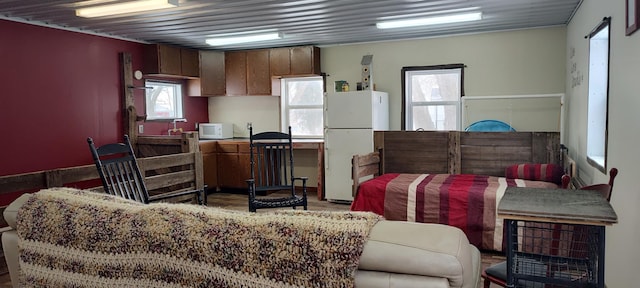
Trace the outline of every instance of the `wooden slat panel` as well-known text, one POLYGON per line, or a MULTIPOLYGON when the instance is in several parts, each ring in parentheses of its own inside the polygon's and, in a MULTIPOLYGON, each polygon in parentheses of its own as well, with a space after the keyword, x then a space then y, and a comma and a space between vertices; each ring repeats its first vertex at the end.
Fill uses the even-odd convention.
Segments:
POLYGON ((374 131, 374 135, 373 139, 374 143, 374 150, 376 151, 380 150, 384 148, 384 137, 385 135, 390 133, 392 131, 386 131, 385 133, 376 131, 374 131))
POLYGON ((512 161, 503 161, 498 160, 494 161, 467 161, 460 174, 470 174, 487 175, 500 177, 504 177, 505 173, 505 168, 512 164, 512 161))
POLYGON ((388 151, 384 153, 384 164, 386 173, 448 173, 448 158, 446 153, 406 153, 402 151, 388 151))
POLYGON ((39 172, 14 175, 0 176, 0 194, 33 189, 40 189, 46 187, 46 181, 45 172, 41 171, 39 172))
MULTIPOLYGON (((28 190, 35 190, 57 186, 61 186, 65 184, 97 179, 99 178, 96 167, 93 165, 88 165, 73 167, 15 175, 0 176, 0 194, 28 190)), ((145 158, 138 158, 141 170, 151 170, 170 167, 186 165, 189 170, 181 171, 181 173, 191 173, 191 181, 194 181, 198 172, 190 169, 202 170, 202 167, 197 164, 202 155, 199 152, 195 153, 186 153, 145 158)), ((174 177, 170 174, 166 175, 162 174, 154 177, 159 180, 163 177, 174 177)), ((169 186, 175 183, 171 180, 167 181, 164 186, 169 186)))
POLYGON ((175 135, 177 136, 139 136, 138 139, 137 143, 140 145, 160 145, 177 146, 181 146, 182 140, 181 136, 175 135))
MULTIPOLYGON (((178 203, 186 203, 184 202, 197 203, 193 200, 197 197, 193 195, 185 195, 183 196, 178 196, 159 201, 153 202, 155 203, 159 202, 178 203)), ((158 192, 154 191, 150 191, 150 195, 159 195, 167 192, 160 191, 158 192)))
POLYGON ((60 171, 61 170, 54 170, 50 171, 47 171, 45 174, 47 187, 62 187, 64 183, 61 178, 62 178, 60 171))
POLYGON ((195 162, 193 166, 192 166, 195 171, 195 185, 197 189, 204 188, 205 184, 204 183, 204 175, 203 162, 203 158, 201 152, 197 152, 192 156, 195 160, 195 162))
POLYGON ((155 190, 161 188, 184 183, 189 183, 195 181, 195 175, 192 170, 183 171, 173 172, 169 173, 145 178, 145 183, 148 190, 155 190))
POLYGON ((383 173, 469 173, 498 176, 503 176, 505 167, 513 164, 528 163, 556 163, 552 159, 559 158, 559 133, 555 132, 459 132, 455 131, 447 132, 425 131, 375 131, 374 136, 374 146, 382 149, 383 173))
POLYGON ((509 160, 531 162, 531 153, 530 148, 522 146, 517 147, 509 146, 464 146, 460 147, 462 166, 466 165, 466 161, 475 160, 485 160, 489 161, 496 160, 509 160))
POLYGON ((538 132, 534 132, 532 136, 532 142, 531 146, 532 152, 532 163, 549 163, 560 164, 560 136, 558 132, 548 132, 544 133, 538 132))
POLYGON ((143 158, 156 156, 161 155, 166 155, 180 153, 182 152, 182 147, 173 145, 154 145, 138 144, 137 150, 135 153, 139 159, 143 158))
POLYGON ((93 164, 89 165, 79 166, 69 168, 65 168, 57 169, 57 171, 60 171, 60 179, 62 183, 71 183, 99 179, 99 177, 96 166, 93 164))
POLYGON ((380 155, 377 153, 371 153, 363 157, 354 157, 352 160, 352 165, 354 169, 352 174, 359 178, 367 175, 371 175, 372 173, 376 173, 379 171, 379 167, 380 155))
POLYGON ((366 166, 379 163, 380 158, 379 154, 374 152, 364 156, 365 157, 360 157, 359 156, 358 161, 354 162, 354 166, 360 167, 361 166, 366 166))
POLYGON ((151 157, 161 155, 184 153, 199 151, 197 136, 197 132, 184 132, 179 135, 173 136, 142 136, 138 137, 138 144, 136 154, 139 158, 151 157))
POLYGON ((443 132, 401 131, 379 131, 385 136, 377 136, 378 141, 382 141, 383 153, 383 169, 384 173, 428 173, 424 171, 440 171, 431 173, 448 173, 448 152, 449 132, 443 132))
POLYGON ((380 155, 377 151, 363 156, 355 155, 352 158, 352 172, 351 177, 353 181, 352 188, 352 197, 356 195, 359 184, 362 177, 371 175, 376 176, 380 176, 380 155))
POLYGON ((463 146, 469 145, 474 146, 523 146, 530 147, 532 134, 529 132, 460 132, 460 145, 463 146))
POLYGON ((377 163, 376 164, 372 164, 363 166, 360 166, 361 169, 359 171, 356 176, 356 177, 361 178, 368 175, 374 175, 378 173, 379 169, 379 167, 377 163))
POLYGON ((530 147, 526 147, 522 146, 518 147, 504 146, 497 146, 471 146, 461 147, 461 173, 497 176, 504 176, 504 170, 507 166, 520 163, 530 163, 531 156, 530 147))
MULTIPOLYGON (((176 154, 165 155, 148 158, 137 158, 140 169, 144 171, 153 170, 164 168, 176 167, 177 166, 194 164, 195 160, 194 153, 182 153, 176 154)), ((198 151, 197 156, 202 156, 198 151)))
POLYGON ((457 174, 461 173, 461 162, 460 139, 460 133, 456 131, 451 131, 449 134, 448 150, 449 148, 448 157, 448 174, 457 174))
POLYGON ((447 145, 449 136, 449 132, 428 132, 420 131, 422 132, 410 131, 380 131, 384 133, 384 144, 385 148, 392 148, 395 146, 401 146, 405 150, 412 150, 421 151, 426 148, 429 149, 448 149, 445 147, 441 147, 447 145))

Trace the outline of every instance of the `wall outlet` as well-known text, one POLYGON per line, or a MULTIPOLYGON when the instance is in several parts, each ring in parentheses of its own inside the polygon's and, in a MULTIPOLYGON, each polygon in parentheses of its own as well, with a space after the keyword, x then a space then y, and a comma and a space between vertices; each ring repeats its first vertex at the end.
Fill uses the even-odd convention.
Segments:
POLYGON ((138 133, 142 134, 143 132, 144 134, 144 125, 140 124, 138 127, 138 133))
POLYGON ((246 126, 247 130, 248 130, 252 128, 252 122, 247 122, 246 126))

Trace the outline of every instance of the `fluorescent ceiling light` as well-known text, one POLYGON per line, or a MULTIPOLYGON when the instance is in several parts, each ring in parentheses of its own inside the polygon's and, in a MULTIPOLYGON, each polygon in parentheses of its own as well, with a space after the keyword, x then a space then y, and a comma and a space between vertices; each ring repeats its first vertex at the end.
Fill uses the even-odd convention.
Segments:
POLYGON ((386 29, 408 27, 428 25, 451 23, 460 22, 480 20, 482 19, 482 12, 473 12, 471 13, 453 14, 449 15, 410 19, 406 20, 402 20, 384 21, 376 23, 377 28, 382 29, 386 29))
POLYGON ((84 17, 88 18, 106 16, 120 14, 140 12, 160 9, 177 7, 179 0, 141 0, 137 1, 115 4, 111 4, 99 6, 76 9, 76 15, 80 17, 84 17))
POLYGON ((264 41, 270 40, 281 39, 283 34, 276 32, 271 33, 257 34, 247 35, 227 36, 207 39, 206 42, 208 45, 215 46, 219 46, 242 43, 264 41))

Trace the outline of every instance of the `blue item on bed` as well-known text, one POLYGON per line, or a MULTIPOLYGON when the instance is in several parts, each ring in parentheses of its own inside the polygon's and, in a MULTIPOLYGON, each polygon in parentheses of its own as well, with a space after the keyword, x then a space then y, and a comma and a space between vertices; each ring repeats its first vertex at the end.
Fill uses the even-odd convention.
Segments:
POLYGON ((482 120, 473 123, 466 128, 465 131, 486 132, 515 132, 516 130, 508 124, 504 122, 497 120, 482 120))

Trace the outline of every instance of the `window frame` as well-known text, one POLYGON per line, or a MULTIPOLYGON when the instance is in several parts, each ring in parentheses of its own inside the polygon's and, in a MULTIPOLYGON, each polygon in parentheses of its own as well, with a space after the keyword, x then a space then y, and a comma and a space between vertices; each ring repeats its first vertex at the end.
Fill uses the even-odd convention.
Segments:
POLYGON ((281 98, 280 113, 281 131, 284 133, 289 133, 288 128, 290 124, 289 117, 289 112, 293 109, 320 109, 322 113, 321 129, 322 133, 318 135, 296 135, 292 130, 292 137, 302 139, 324 139, 324 109, 325 95, 324 97, 325 89, 325 80, 323 76, 306 76, 304 77, 291 77, 281 78, 281 98), (291 81, 318 81, 322 81, 322 103, 318 105, 289 105, 289 95, 287 87, 287 83, 291 81))
MULTIPOLYGON (((460 69, 460 96, 456 104, 457 130, 461 130, 462 123, 461 118, 462 97, 465 95, 464 88, 464 71, 465 65, 461 63, 454 64, 435 65, 425 66, 414 66, 402 67, 401 72, 402 97, 401 130, 408 130, 407 123, 411 122, 413 103, 409 98, 410 97, 408 89, 410 85, 406 84, 408 80, 407 75, 412 72, 436 70, 444 71, 450 69, 460 69)), ((431 103, 426 105, 418 105, 420 106, 445 105, 453 103, 453 101, 431 101, 431 103)), ((410 127, 411 130, 415 130, 414 127, 410 127)))
POLYGON ((184 119, 184 85, 179 82, 170 81, 154 79, 145 79, 145 89, 144 104, 145 110, 147 117, 146 121, 172 121, 176 119, 184 119), (167 86, 171 87, 174 91, 174 95, 175 106, 172 113, 176 116, 170 117, 149 117, 148 106, 150 101, 151 101, 149 93, 152 89, 149 88, 154 85, 160 85, 167 86))
POLYGON ((605 17, 591 32, 587 37, 589 40, 589 61, 587 115, 587 151, 586 159, 589 164, 602 172, 606 174, 607 164, 608 130, 608 119, 610 67, 611 41, 611 17, 605 17), (595 48, 600 47, 599 52, 602 52, 604 45, 596 46, 594 41, 600 39, 601 33, 606 28, 606 55, 593 55, 595 48), (597 69, 599 63, 595 63, 599 58, 601 62, 606 57, 606 69, 597 73, 593 69, 597 69), (606 76, 601 79, 592 77, 602 77, 603 72, 606 72, 606 76), (595 87, 599 84, 604 84, 604 90, 601 86, 595 87), (604 106, 598 104, 604 102, 604 106), (602 119, 604 123, 600 122, 602 119))

